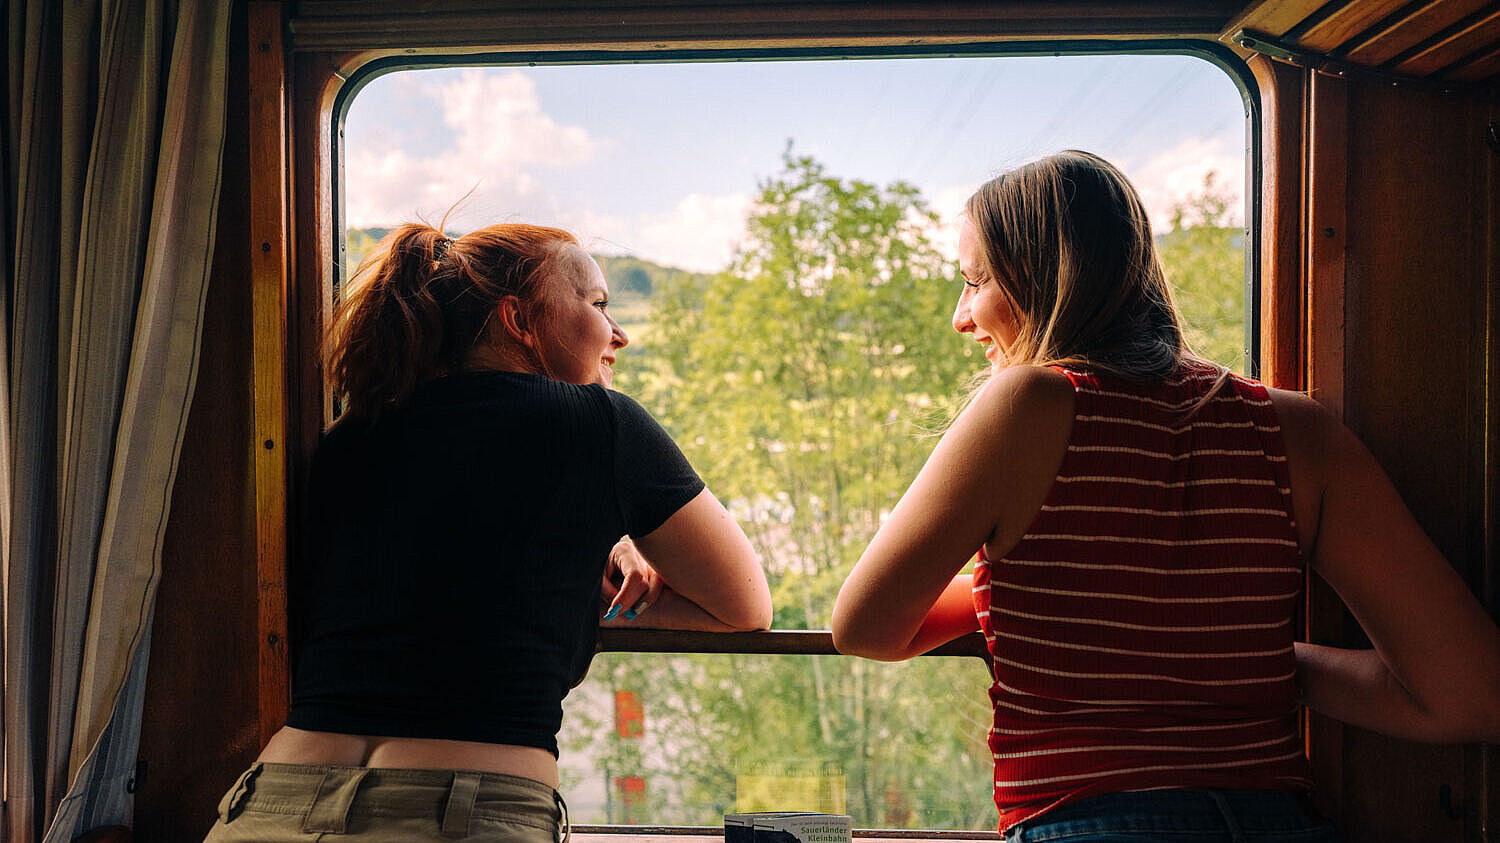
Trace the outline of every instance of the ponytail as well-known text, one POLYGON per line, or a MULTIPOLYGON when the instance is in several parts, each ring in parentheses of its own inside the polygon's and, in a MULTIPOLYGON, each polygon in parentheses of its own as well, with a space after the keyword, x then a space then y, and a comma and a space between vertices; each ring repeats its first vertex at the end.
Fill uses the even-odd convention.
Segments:
POLYGON ((324 341, 324 372, 327 383, 350 417, 372 418, 403 403, 418 386, 461 367, 500 299, 514 294, 533 319, 542 318, 541 271, 562 246, 579 242, 573 235, 559 229, 517 224, 491 226, 452 240, 430 225, 408 222, 389 234, 358 267, 335 311, 324 341))

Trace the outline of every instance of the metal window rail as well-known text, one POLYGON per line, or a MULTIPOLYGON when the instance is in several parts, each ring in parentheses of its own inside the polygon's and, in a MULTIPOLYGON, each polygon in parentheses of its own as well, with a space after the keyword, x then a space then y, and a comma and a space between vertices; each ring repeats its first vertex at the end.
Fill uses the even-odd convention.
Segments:
MULTIPOLYGON (((599 632, 598 652, 704 653, 790 655, 843 655, 834 648, 830 631, 824 630, 776 630, 734 633, 693 632, 685 631, 602 627, 599 632)), ((969 656, 988 661, 989 656, 983 636, 976 631, 925 652, 922 656, 969 656)))

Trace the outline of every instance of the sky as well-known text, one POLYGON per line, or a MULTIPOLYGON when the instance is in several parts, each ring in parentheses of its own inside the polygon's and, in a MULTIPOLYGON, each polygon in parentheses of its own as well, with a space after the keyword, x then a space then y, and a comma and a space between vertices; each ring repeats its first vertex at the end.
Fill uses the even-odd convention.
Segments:
MULTIPOLYGON (((436 224, 451 207, 446 225, 451 234, 498 222, 534 222, 572 229, 594 253, 628 254, 695 271, 715 271, 729 261, 759 183, 778 172, 786 149, 818 159, 831 175, 885 185, 898 180, 914 183, 945 221, 953 221, 976 186, 1009 168, 1063 148, 1079 148, 1100 154, 1122 168, 1138 187, 1159 233, 1167 229, 1171 205, 1202 189, 1208 174, 1243 207, 1247 107, 1228 74, 1203 59, 1187 56, 1055 56, 443 68, 394 72, 374 79, 353 98, 346 115, 344 159, 345 223, 351 227, 385 226, 420 218, 436 224)), ((956 226, 946 223, 938 237, 944 248, 956 253, 956 226)))

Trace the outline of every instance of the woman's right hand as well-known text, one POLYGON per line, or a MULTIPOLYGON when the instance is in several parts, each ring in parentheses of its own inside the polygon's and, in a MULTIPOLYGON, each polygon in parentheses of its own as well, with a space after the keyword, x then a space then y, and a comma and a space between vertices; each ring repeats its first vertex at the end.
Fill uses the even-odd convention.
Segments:
POLYGON ((603 575, 601 597, 605 607, 601 621, 612 621, 618 616, 631 621, 658 600, 665 585, 661 577, 644 557, 628 536, 618 541, 610 551, 603 575))
POLYGON ((769 628, 772 618, 771 598, 765 575, 748 537, 706 487, 651 533, 634 537, 634 543, 667 585, 660 601, 653 601, 649 623, 634 621, 632 625, 666 628, 724 631, 745 631, 769 628))

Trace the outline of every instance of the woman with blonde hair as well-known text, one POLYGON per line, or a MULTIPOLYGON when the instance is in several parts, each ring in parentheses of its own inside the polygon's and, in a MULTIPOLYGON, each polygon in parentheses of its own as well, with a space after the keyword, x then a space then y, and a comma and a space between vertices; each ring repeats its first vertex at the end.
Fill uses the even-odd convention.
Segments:
POLYGON ((1354 436, 1308 396, 1261 385, 1196 358, 1185 342, 1140 198, 1121 172, 1097 156, 1070 150, 1022 167, 984 184, 968 201, 959 243, 963 284, 952 326, 982 344, 994 372, 955 421, 848 577, 833 610, 834 643, 844 652, 885 660, 905 659, 971 630, 983 631, 992 660, 994 794, 1008 841, 1313 841, 1334 839, 1332 828, 1307 810, 1304 797, 1312 785, 1297 726, 1299 703, 1352 724, 1417 741, 1500 740, 1500 632, 1415 522, 1382 470, 1354 436), (1297 642, 1294 620, 1307 565, 1330 583, 1351 609, 1375 648, 1346 650, 1297 642), (957 573, 978 553, 973 576, 957 573))
POLYGON ((426 224, 397 228, 353 281, 328 330, 324 369, 343 414, 318 445, 305 492, 306 542, 289 575, 295 664, 290 718, 223 798, 209 841, 291 841, 335 833, 348 840, 554 841, 567 834, 556 759, 562 699, 590 665, 599 623, 726 631, 766 628, 771 616, 768 584, 747 539, 658 424, 635 401, 608 389, 617 353, 629 340, 608 312, 608 285, 598 265, 565 230, 528 225, 495 225, 452 239, 426 224))

